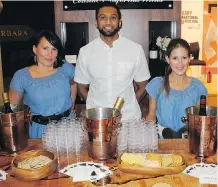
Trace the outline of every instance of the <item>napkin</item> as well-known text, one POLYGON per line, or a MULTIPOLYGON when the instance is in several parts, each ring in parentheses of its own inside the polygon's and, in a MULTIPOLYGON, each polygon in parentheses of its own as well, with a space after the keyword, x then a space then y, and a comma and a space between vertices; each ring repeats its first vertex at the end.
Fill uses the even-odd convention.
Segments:
POLYGON ((201 184, 217 184, 218 179, 217 174, 218 176, 218 165, 214 164, 198 163, 196 164, 194 164, 187 167, 183 172, 184 173, 191 176, 198 178, 201 184))
POLYGON ((6 177, 7 173, 5 171, 1 170, 0 171, 0 182, 2 180, 6 180, 6 177))
POLYGON ((79 163, 72 164, 65 167, 59 171, 59 172, 67 175, 72 177, 73 178, 73 182, 85 181, 89 181, 93 182, 101 179, 112 174, 112 172, 108 167, 104 165, 99 163, 89 162, 77 162, 79 163))

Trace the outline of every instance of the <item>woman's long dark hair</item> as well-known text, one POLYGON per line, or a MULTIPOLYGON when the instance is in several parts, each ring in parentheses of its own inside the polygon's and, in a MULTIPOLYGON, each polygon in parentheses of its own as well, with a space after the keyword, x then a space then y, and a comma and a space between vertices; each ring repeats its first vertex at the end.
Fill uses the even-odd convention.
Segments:
MULTIPOLYGON (((65 59, 62 45, 61 41, 58 36, 54 33, 48 30, 42 30, 35 36, 33 44, 34 45, 37 47, 40 42, 40 41, 44 36, 48 42, 54 47, 58 50, 58 54, 55 61, 53 65, 54 68, 57 68, 62 66, 64 62, 64 58, 65 59)), ((32 51, 32 57, 29 62, 29 66, 33 65, 37 65, 38 64, 34 59, 35 54, 32 51)))
MULTIPOLYGON (((169 58, 171 54, 171 52, 175 49, 179 47, 181 47, 187 50, 188 52, 188 56, 190 56, 190 47, 187 41, 183 39, 179 38, 175 39, 172 39, 169 44, 167 48, 166 53, 165 55, 169 58)), ((164 88, 167 94, 168 96, 170 92, 169 77, 169 76, 172 71, 171 67, 170 67, 168 63, 168 67, 166 69, 165 73, 163 86, 162 91, 164 88)))

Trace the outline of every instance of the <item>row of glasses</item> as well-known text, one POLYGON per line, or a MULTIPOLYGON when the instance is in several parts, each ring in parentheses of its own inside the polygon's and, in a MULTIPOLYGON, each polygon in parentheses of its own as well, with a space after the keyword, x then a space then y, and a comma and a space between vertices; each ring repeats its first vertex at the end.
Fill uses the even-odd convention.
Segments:
POLYGON ((42 142, 43 148, 52 152, 57 155, 58 160, 58 164, 59 170, 68 165, 74 162, 79 162, 80 160, 80 153, 84 144, 84 132, 81 127, 81 120, 79 119, 75 119, 63 118, 59 121, 51 121, 46 127, 43 133, 42 138, 42 142))
POLYGON ((118 155, 119 155, 125 152, 138 152, 142 153, 147 152, 153 152, 157 151, 158 147, 158 143, 157 124, 153 121, 146 121, 145 119, 141 118, 139 119, 131 119, 123 121, 122 122, 122 126, 120 130, 118 135, 117 148, 118 155))

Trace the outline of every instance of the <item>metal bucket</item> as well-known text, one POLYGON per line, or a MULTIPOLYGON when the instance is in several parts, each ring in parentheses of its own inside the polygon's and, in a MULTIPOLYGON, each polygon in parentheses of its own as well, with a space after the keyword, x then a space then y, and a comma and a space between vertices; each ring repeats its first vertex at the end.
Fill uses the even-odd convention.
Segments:
POLYGON ((117 142, 117 138, 118 130, 121 126, 120 121, 121 119, 121 115, 119 110, 112 108, 90 108, 92 109, 88 109, 81 112, 82 121, 82 125, 84 129, 87 133, 88 145, 88 152, 90 157, 97 160, 105 160, 114 158, 116 154, 117 142))
POLYGON ((0 152, 4 152, 9 153, 18 151, 22 149, 27 146, 28 140, 28 136, 29 114, 29 110, 28 106, 24 105, 15 105, 11 104, 11 107, 14 113, 6 113, 8 114, 3 113, 4 111, 4 106, 0 106, 0 144, 1 148, 0 152))
POLYGON ((207 116, 198 116, 200 107, 198 106, 194 106, 186 108, 187 119, 183 117, 183 122, 186 122, 188 126, 189 136, 189 143, 190 153, 196 154, 198 156, 205 157, 210 156, 215 154, 217 150, 217 107, 206 106, 206 108, 207 116))

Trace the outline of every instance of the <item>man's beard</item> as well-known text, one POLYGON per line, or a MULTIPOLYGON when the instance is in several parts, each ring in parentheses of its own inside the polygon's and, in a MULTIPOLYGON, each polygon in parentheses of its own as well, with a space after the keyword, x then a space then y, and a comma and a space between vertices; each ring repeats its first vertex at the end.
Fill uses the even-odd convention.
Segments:
POLYGON ((115 34, 119 32, 120 28, 119 26, 116 28, 111 32, 107 33, 107 32, 102 29, 104 28, 101 28, 97 27, 99 31, 103 36, 107 37, 111 37, 115 35, 115 34))

